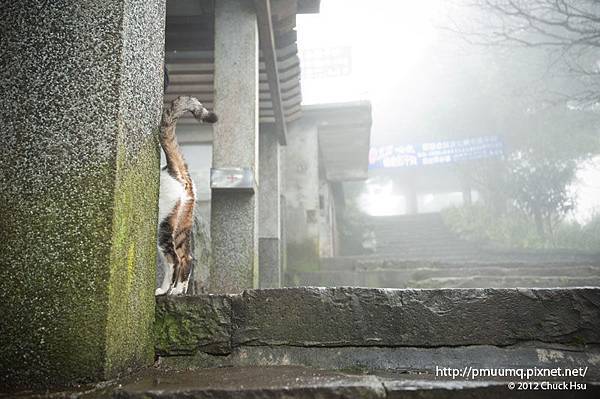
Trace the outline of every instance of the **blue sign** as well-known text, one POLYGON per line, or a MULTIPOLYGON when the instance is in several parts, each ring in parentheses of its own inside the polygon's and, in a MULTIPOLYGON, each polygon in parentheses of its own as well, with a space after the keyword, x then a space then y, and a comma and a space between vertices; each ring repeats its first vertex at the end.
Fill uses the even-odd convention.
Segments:
POLYGON ((386 168, 394 168, 412 166, 422 166, 457 162, 462 161, 498 157, 503 156, 503 143, 499 136, 483 136, 474 138, 424 143, 415 145, 411 144, 405 145, 393 145, 378 147, 371 147, 369 155, 369 169, 386 168))

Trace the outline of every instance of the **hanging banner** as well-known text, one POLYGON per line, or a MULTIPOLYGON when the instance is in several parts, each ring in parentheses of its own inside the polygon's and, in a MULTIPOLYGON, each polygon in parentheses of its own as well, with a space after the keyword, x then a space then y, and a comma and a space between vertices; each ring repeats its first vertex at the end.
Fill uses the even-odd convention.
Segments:
POLYGON ((484 136, 472 138, 424 143, 419 144, 397 145, 391 145, 371 148, 369 154, 369 169, 388 168, 394 168, 414 166, 422 166, 457 162, 462 161, 498 157, 503 156, 503 142, 499 136, 484 136))

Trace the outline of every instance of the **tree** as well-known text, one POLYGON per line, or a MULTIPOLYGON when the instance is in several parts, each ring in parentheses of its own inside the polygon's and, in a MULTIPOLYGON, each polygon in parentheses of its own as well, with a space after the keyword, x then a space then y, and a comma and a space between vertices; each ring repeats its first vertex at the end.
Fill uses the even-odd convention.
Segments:
POLYGON ((571 101, 576 107, 600 107, 600 2, 596 0, 467 0, 458 4, 459 8, 463 8, 465 18, 453 19, 447 29, 457 33, 464 39, 473 44, 546 49, 552 59, 548 65, 554 72, 560 87, 553 93, 556 97, 571 101))
POLYGON ((508 160, 508 174, 506 179, 510 197, 514 200, 516 206, 534 218, 538 235, 542 238, 553 238, 554 226, 559 221, 570 211, 574 208, 575 200, 567 189, 575 176, 577 165, 572 159, 559 160, 541 156, 531 150, 524 152, 515 152, 508 160))

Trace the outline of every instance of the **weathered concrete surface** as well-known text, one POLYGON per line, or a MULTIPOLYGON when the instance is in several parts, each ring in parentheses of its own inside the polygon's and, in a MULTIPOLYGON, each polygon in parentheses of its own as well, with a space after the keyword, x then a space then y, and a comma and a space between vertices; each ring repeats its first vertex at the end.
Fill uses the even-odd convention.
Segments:
POLYGON ((404 290, 347 288, 289 288, 282 289, 246 291, 239 296, 232 297, 233 318, 234 322, 233 341, 235 345, 345 346, 411 346, 426 347, 472 345, 509 345, 524 341, 534 341, 558 343, 600 343, 600 289, 476 289, 404 290))
MULTIPOLYGON (((258 176, 258 79, 259 75, 257 19, 253 3, 242 0, 220 0, 215 3, 215 74, 214 78, 215 94, 215 110, 221 121, 215 125, 213 144, 213 168, 243 167, 252 169, 256 180, 258 176)), ((258 287, 258 210, 257 195, 252 192, 241 192, 234 190, 213 190, 211 201, 211 224, 212 259, 209 288, 210 292, 223 293, 238 293, 244 289, 258 287)))
POLYGON ((586 378, 590 381, 600 381, 600 370, 597 366, 600 358, 600 346, 576 347, 532 342, 527 344, 502 347, 483 345, 427 348, 411 347, 333 347, 243 346, 235 348, 229 356, 215 356, 200 352, 193 356, 182 356, 162 357, 159 362, 163 367, 181 369, 204 367, 209 368, 218 367, 283 366, 294 365, 320 369, 362 372, 371 372, 378 370, 413 373, 435 373, 436 366, 462 369, 466 367, 483 368, 550 368, 554 367, 571 368, 588 368, 586 378))
POLYGON ((281 287, 281 272, 280 251, 281 243, 279 238, 273 238, 261 237, 259 240, 259 262, 260 266, 259 273, 259 288, 277 288, 281 287))
MULTIPOLYGON (((369 374, 357 374, 288 366, 274 367, 241 367, 195 370, 146 370, 126 379, 116 380, 99 386, 83 387, 73 391, 51 392, 52 398, 70 398, 77 397, 83 399, 112 398, 151 398, 248 399, 301 398, 328 399, 383 398, 494 398, 518 397, 529 398, 596 398, 600 393, 600 385, 587 379, 573 378, 568 381, 579 384, 579 389, 559 390, 534 390, 522 391, 509 389, 508 383, 520 382, 509 378, 468 380, 437 377, 430 373, 399 373, 381 372, 369 374)), ((49 397, 50 395, 38 395, 29 393, 15 395, 21 398, 32 398, 49 397)), ((554 383, 561 382, 560 378, 548 380, 554 383)), ((533 381, 540 383, 539 379, 533 381)))
POLYGON ((155 330, 156 352, 160 356, 171 355, 190 355, 199 351, 214 354, 226 354, 231 352, 231 304, 227 296, 203 295, 204 296, 174 297, 163 296, 157 298, 155 330))
POLYGON ((0 72, 0 129, 2 136, 0 151, 0 278, 3 283, 0 299, 2 350, 0 354, 0 384, 46 385, 109 377, 127 369, 151 363, 153 358, 154 276, 159 157, 156 133, 161 111, 165 0, 124 0, 61 2, 31 0, 23 2, 4 2, 0 8, 0 52, 2 60, 0 72))
MULTIPOLYGON (((157 327, 162 332, 167 325, 172 332, 160 335, 157 352, 167 354, 209 352, 204 348, 210 343, 225 343, 231 340, 231 346, 218 345, 220 354, 232 353, 232 358, 244 356, 245 350, 255 358, 283 355, 273 347, 340 348, 350 347, 361 353, 358 348, 378 348, 418 348, 512 346, 529 342, 531 348, 554 350, 558 344, 567 346, 564 351, 581 352, 597 356, 592 346, 600 344, 600 289, 482 289, 404 290, 347 288, 332 288, 324 289, 305 287, 246 291, 239 295, 217 295, 192 298, 158 299, 157 327), (250 347, 268 348, 261 352, 250 347), (186 326, 183 332, 177 331, 180 325, 186 326), (163 321, 172 317, 178 322, 163 321), (173 340, 170 336, 185 337, 173 340), (222 326, 217 328, 204 326, 222 326)), ((396 352, 384 353, 383 362, 394 361, 396 352)), ((419 368, 407 360, 393 367, 419 368)), ((374 358, 368 362, 379 361, 378 351, 373 351, 374 358)), ((527 359, 533 359, 534 352, 526 351, 527 359)), ((400 357, 410 359, 409 350, 400 357)), ((224 359, 223 365, 245 364, 234 362, 229 364, 224 359)), ((298 352, 300 357, 311 352, 298 352)), ((214 362, 209 358, 205 358, 206 363, 214 362)), ((340 360, 345 356, 340 349, 340 360)))
POLYGON ((190 398, 229 398, 233 399, 246 398, 318 398, 322 399, 333 398, 385 398, 385 389, 382 383, 374 376, 347 375, 333 372, 312 370, 301 367, 242 367, 238 368, 212 369, 173 373, 163 372, 156 375, 145 376, 115 391, 114 397, 123 398, 190 398))
MULTIPOLYGON (((600 289, 493 289, 405 290, 345 288, 322 289, 306 287, 294 289, 249 290, 237 295, 212 296, 231 304, 230 350, 217 355, 209 354, 201 347, 194 353, 188 350, 185 356, 160 356, 160 368, 177 370, 217 368, 221 370, 234 370, 239 367, 268 367, 297 366, 346 372, 375 373, 385 391, 386 398, 405 398, 506 397, 508 380, 451 381, 435 378, 436 367, 465 368, 587 368, 586 377, 577 381, 589 384, 582 397, 592 397, 600 391, 594 383, 600 381, 600 370, 597 366, 600 361, 600 289)), ((322 387, 316 391, 294 392, 247 389, 247 384, 237 381, 236 397, 345 397, 338 392, 322 387)), ((228 397, 230 393, 203 388, 193 391, 194 397, 228 397)), ((205 298, 197 298, 195 304, 213 307, 205 298)), ((543 392, 551 397, 563 397, 564 391, 543 392)), ((189 388, 174 391, 182 395, 192 395, 189 388)), ((169 298, 179 305, 191 299, 169 298)), ((541 397, 538 392, 527 392, 526 397, 541 397)), ((186 349, 197 347, 194 336, 186 349)), ((196 329, 195 322, 188 324, 190 332, 196 329)), ((167 395, 171 391, 167 390, 155 395, 167 395)), ((189 317, 179 310, 178 316, 189 317)), ((222 331, 219 340, 224 340, 222 331)))

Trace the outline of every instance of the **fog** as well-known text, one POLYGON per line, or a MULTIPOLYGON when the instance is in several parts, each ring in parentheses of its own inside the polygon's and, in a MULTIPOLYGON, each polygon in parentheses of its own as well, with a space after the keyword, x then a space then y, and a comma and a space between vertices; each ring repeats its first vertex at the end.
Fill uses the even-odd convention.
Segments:
MULTIPOLYGON (((600 52, 589 51, 574 58, 563 49, 555 48, 489 45, 487 31, 479 31, 478 23, 489 16, 475 8, 463 7, 460 1, 454 2, 431 0, 417 2, 384 0, 366 2, 353 0, 322 0, 320 14, 298 16, 297 30, 302 69, 303 104, 309 104, 368 100, 372 103, 373 121, 370 147, 413 144, 485 136, 500 136, 504 142, 504 157, 511 158, 525 141, 548 141, 548 146, 537 146, 535 152, 552 157, 556 149, 564 146, 560 140, 572 134, 573 129, 588 130, 582 137, 582 146, 589 145, 583 141, 599 136, 597 104, 566 103, 563 97, 584 91, 590 81, 576 78, 569 60, 586 61, 597 84, 600 52), (336 65, 327 64, 328 59, 338 60, 336 65), (566 111, 585 108, 586 112, 566 111), (468 43, 483 40, 484 45, 468 43), (457 29, 466 31, 457 35, 457 29)), ((566 213, 565 219, 586 223, 600 210, 600 159, 592 154, 577 158, 576 175, 568 185, 568 191, 575 200, 573 209, 566 213)), ((399 190, 392 187, 392 178, 381 182, 381 170, 371 170, 369 179, 357 197, 360 208, 367 213, 388 214, 402 213, 404 208, 399 190)), ((489 29, 494 30, 494 19, 490 17, 489 29)), ((439 201, 449 204, 451 196, 439 201)), ((429 192, 418 200, 424 203, 429 192)), ((398 175, 389 168, 390 175, 398 175)))

